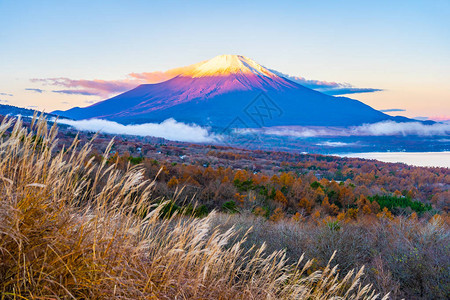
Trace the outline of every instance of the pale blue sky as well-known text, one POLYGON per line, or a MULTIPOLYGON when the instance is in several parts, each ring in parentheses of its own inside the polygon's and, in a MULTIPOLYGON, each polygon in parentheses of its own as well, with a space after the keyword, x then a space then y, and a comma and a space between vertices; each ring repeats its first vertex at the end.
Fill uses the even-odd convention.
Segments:
POLYGON ((47 110, 68 108, 73 105, 85 105, 86 96, 65 95, 49 92, 56 88, 29 82, 31 78, 67 77, 73 79, 124 79, 127 73, 159 71, 190 64, 222 54, 243 54, 270 68, 286 73, 312 79, 350 83, 357 87, 381 88, 386 91, 351 96, 379 109, 402 108, 407 116, 427 116, 450 115, 450 1, 219 1, 18 1, 0 0, 0 93, 9 93, 15 96, 0 95, 0 100, 7 100, 10 104, 22 106, 34 105, 47 110), (24 90, 28 88, 40 88, 48 91, 40 94, 24 90))

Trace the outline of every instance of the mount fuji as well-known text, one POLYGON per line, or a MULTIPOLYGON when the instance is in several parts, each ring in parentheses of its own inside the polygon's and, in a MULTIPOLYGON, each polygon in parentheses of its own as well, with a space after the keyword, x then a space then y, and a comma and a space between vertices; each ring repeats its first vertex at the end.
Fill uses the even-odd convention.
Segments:
POLYGON ((160 122, 173 117, 176 121, 220 128, 232 127, 237 128, 248 128, 278 126, 351 126, 390 120, 402 122, 411 120, 403 117, 393 117, 376 110, 357 100, 344 97, 335 97, 310 89, 276 74, 247 57, 236 55, 220 55, 209 60, 168 71, 173 77, 166 81, 155 84, 143 84, 131 90, 84 108, 77 107, 64 111, 56 111, 52 113, 76 120, 97 118, 109 120, 124 124, 136 124, 152 122, 160 122))

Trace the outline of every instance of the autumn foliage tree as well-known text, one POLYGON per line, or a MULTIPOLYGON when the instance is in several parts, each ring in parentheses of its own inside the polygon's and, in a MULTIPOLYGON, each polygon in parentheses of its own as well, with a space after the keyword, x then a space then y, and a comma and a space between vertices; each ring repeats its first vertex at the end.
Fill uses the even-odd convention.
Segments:
POLYGON ((287 199, 286 197, 280 190, 276 190, 274 200, 279 203, 283 204, 287 204, 287 199))
POLYGON ((338 206, 333 203, 334 204, 330 204, 329 201, 328 197, 325 197, 322 202, 321 206, 328 215, 334 216, 338 214, 339 210, 338 206))
POLYGON ((174 176, 168 181, 167 185, 169 188, 173 188, 177 186, 178 186, 179 182, 177 178, 174 176))
POLYGON ((298 205, 300 208, 305 210, 306 212, 306 213, 310 214, 313 206, 313 203, 305 197, 304 197, 299 201, 298 205))

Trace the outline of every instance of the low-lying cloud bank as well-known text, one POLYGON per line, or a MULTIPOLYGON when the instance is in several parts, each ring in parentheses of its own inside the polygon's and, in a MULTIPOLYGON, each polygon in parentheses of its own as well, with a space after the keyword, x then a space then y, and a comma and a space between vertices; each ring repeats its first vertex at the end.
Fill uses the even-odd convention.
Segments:
MULTIPOLYGON (((298 137, 340 136, 390 136, 401 135, 405 136, 409 135, 422 136, 443 136, 450 135, 450 123, 437 123, 428 125, 418 122, 401 122, 385 121, 371 124, 364 124, 360 126, 355 126, 346 128, 342 127, 319 127, 321 126, 309 127, 294 126, 284 127, 278 127, 255 129, 248 129, 248 130, 265 134, 272 135, 298 137)), ((245 133, 243 130, 241 133, 245 133)))
POLYGON ((422 136, 445 135, 450 135, 450 124, 446 123, 437 123, 430 125, 426 125, 422 123, 418 122, 403 122, 399 123, 391 121, 387 121, 371 124, 367 124, 357 127, 353 128, 356 134, 365 135, 417 135, 422 136))
MULTIPOLYGON (((291 137, 317 137, 372 136, 394 136, 399 135, 406 136, 410 135, 419 136, 450 136, 450 123, 436 123, 429 126, 419 122, 400 122, 386 121, 382 122, 351 127, 299 126, 295 126, 260 128, 254 129, 250 128, 233 130, 235 134, 258 134, 273 135, 291 137)), ((186 124, 170 118, 160 123, 149 123, 134 125, 124 125, 116 122, 100 119, 81 120, 77 121, 65 119, 59 119, 58 123, 71 126, 78 130, 82 131, 101 132, 116 135, 128 135, 160 137, 170 140, 187 142, 206 143, 220 143, 227 139, 226 136, 211 133, 208 128, 202 127, 196 124, 186 124)), ((333 142, 324 142, 323 146, 338 147, 349 146, 349 144, 333 142)))
POLYGON ((77 121, 65 119, 59 119, 58 124, 65 124, 73 127, 78 130, 83 131, 100 132, 109 134, 120 135, 152 136, 164 138, 170 140, 188 142, 206 143, 207 142, 218 142, 221 138, 211 133, 207 129, 195 124, 186 124, 175 120, 171 118, 159 123, 148 123, 136 125, 124 125, 116 122, 100 119, 81 120, 77 121))
POLYGON ((315 144, 319 146, 336 147, 343 147, 355 145, 355 143, 336 142, 327 141, 320 143, 315 144))

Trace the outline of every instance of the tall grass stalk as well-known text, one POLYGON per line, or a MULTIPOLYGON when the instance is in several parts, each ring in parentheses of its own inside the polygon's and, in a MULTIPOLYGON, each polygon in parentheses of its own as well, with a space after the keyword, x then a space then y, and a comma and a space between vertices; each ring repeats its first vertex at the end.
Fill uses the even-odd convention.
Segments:
POLYGON ((215 213, 203 219, 175 215, 168 219, 160 218, 161 206, 155 206, 151 193, 154 182, 145 180, 141 166, 129 167, 123 174, 107 161, 112 142, 105 151, 102 162, 96 164, 90 156, 92 144, 79 145, 77 137, 68 148, 57 152, 57 124, 50 127, 45 119, 34 117, 30 128, 26 128, 20 119, 4 119, 0 126, 0 292, 2 299, 212 299, 378 299, 371 287, 360 284, 363 269, 340 276, 337 266, 309 273, 312 262, 301 259, 294 265, 287 264, 284 251, 265 254, 264 246, 245 252, 241 246, 245 239, 236 242, 234 227, 223 233, 211 226, 215 213))

